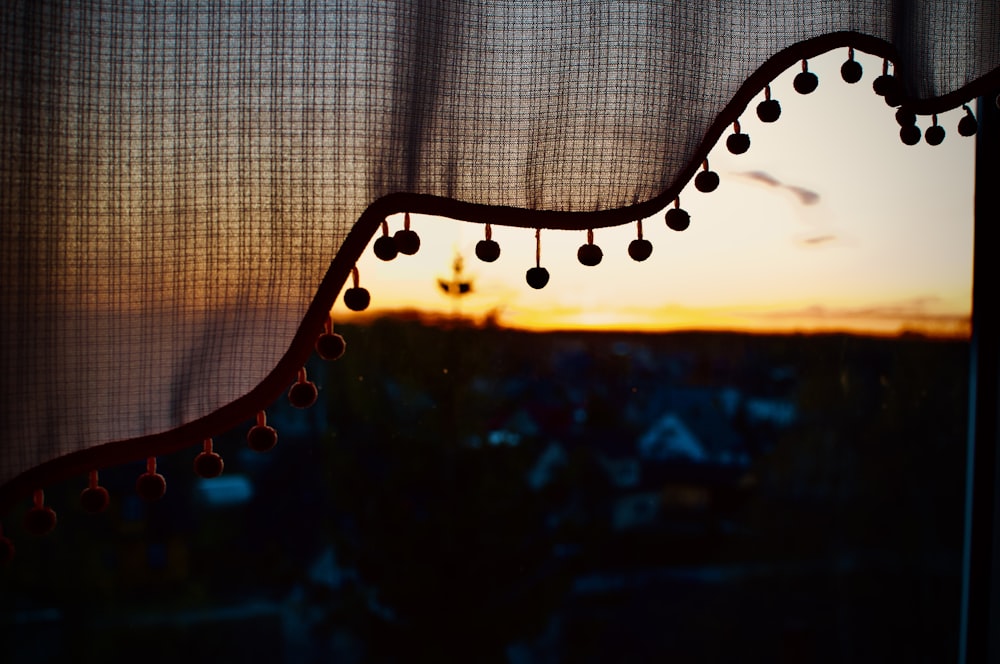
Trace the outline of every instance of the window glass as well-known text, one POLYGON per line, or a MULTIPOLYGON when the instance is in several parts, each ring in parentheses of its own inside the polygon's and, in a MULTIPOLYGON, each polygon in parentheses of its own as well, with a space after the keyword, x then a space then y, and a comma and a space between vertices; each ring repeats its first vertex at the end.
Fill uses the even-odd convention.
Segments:
POLYGON ((190 469, 198 448, 158 460, 169 487, 164 500, 146 505, 134 493, 143 462, 100 471, 113 502, 99 517, 86 516, 76 501, 86 479, 46 489, 46 499, 61 515, 57 531, 39 540, 18 536, 18 559, 0 573, 0 649, 5 661, 111 657, 138 652, 168 662, 187 657, 259 660, 550 662, 669 661, 821 662, 950 661, 957 652, 968 375, 971 254, 972 141, 954 133, 961 109, 938 117, 950 133, 942 146, 902 146, 893 113, 869 88, 882 63, 858 54, 867 78, 850 87, 838 75, 844 52, 810 61, 822 84, 808 98, 795 96, 788 72, 771 85, 784 113, 775 126, 756 122, 751 106, 742 125, 754 142, 747 155, 731 156, 720 143, 708 162, 722 179, 718 192, 685 191, 679 204, 692 215, 689 230, 669 231, 660 215, 642 222, 654 252, 646 262, 631 261, 625 250, 638 228, 595 229, 603 263, 585 268, 575 258, 586 233, 541 232, 541 261, 552 277, 541 291, 528 287, 523 274, 536 263, 533 230, 492 227, 502 255, 495 264, 474 258, 484 226, 415 216, 410 220, 422 238, 420 252, 383 264, 368 249, 358 265, 374 304, 365 315, 334 307, 335 330, 347 339, 347 353, 334 363, 311 359, 307 374, 321 387, 317 405, 300 411, 281 399, 267 414, 280 439, 272 452, 256 454, 243 441, 251 422, 214 440, 227 465, 217 480, 196 479, 190 469))

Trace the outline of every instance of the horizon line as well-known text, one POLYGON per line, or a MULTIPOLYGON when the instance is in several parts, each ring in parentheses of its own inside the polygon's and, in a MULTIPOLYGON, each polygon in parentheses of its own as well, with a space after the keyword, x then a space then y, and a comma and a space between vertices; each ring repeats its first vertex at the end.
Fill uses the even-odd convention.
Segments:
POLYGON ((891 329, 831 324, 787 326, 740 325, 646 325, 605 323, 597 324, 570 323, 544 324, 519 324, 506 321, 495 315, 471 315, 422 310, 418 308, 381 308, 375 311, 353 312, 349 320, 339 319, 336 324, 368 326, 387 319, 399 322, 412 322, 435 327, 458 327, 488 330, 498 329, 530 333, 610 333, 633 334, 714 334, 718 333, 760 336, 826 336, 845 335, 886 339, 903 338, 967 341, 971 339, 971 316, 959 316, 939 319, 938 325, 914 320, 904 320, 891 329))

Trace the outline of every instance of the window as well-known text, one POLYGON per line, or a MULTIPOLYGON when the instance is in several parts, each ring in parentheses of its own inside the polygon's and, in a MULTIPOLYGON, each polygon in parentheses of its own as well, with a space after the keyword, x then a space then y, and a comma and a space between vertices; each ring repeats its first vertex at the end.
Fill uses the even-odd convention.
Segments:
MULTIPOLYGON (((245 427, 215 440, 228 465, 220 479, 195 479, 189 471, 194 451, 160 459, 170 483, 166 500, 145 506, 131 492, 141 464, 101 471, 114 503, 100 518, 70 512, 50 538, 24 543, 16 572, 2 572, 4 654, 10 662, 85 653, 95 658, 151 648, 166 661, 186 656, 412 662, 418 654, 440 661, 576 662, 633 661, 948 661, 957 647, 968 370, 971 146, 952 136, 939 148, 899 146, 890 109, 859 106, 871 93, 847 87, 836 77, 842 53, 814 60, 823 85, 813 98, 786 99, 780 128, 755 127, 753 151, 739 158, 715 151, 709 158, 724 186, 715 194, 684 193, 693 226, 680 235, 667 230, 659 217, 644 222, 655 251, 648 262, 617 261, 637 229, 597 229, 605 264, 589 269, 573 264, 583 233, 542 232, 542 261, 552 269, 551 285, 536 293, 521 281, 536 248, 530 231, 494 227, 503 261, 487 265, 471 257, 482 227, 414 217, 424 241, 419 254, 384 265, 366 254, 362 268, 376 305, 367 321, 335 308, 336 329, 348 339, 348 353, 334 364, 312 360, 307 372, 322 387, 316 407, 299 411, 282 402, 267 412, 281 439, 266 456, 245 449, 245 427), (421 313, 378 310, 421 300, 437 305, 421 313), (445 296, 436 279, 472 285, 463 295, 445 296), (923 180, 886 171, 923 168, 923 180), (846 161, 833 145, 858 145, 846 161), (843 180, 850 197, 828 188, 843 180)), ((71 504, 80 487, 68 484, 50 490, 50 501, 71 504)))

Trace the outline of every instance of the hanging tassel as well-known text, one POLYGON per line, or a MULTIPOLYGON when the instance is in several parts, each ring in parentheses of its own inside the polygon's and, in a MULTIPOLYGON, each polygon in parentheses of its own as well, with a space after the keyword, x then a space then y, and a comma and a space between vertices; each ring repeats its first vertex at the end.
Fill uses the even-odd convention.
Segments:
POLYGON ((863 70, 861 64, 854 59, 855 52, 853 47, 849 47, 848 60, 843 63, 841 67, 841 75, 843 80, 850 84, 854 84, 860 81, 863 74, 863 70))
POLYGON ((145 501, 152 502, 160 499, 164 496, 166 489, 166 482, 164 476, 156 472, 156 457, 149 457, 147 460, 147 467, 146 472, 139 476, 135 485, 137 494, 145 501))
POLYGON ((793 78, 793 87, 799 93, 804 95, 814 92, 818 86, 818 77, 812 72, 808 70, 808 65, 807 60, 803 59, 801 64, 803 70, 793 78))
POLYGON ((778 120, 781 114, 781 106, 777 100, 772 99, 770 85, 766 85, 764 90, 765 96, 765 100, 760 102, 756 109, 757 116, 763 122, 768 123, 772 123, 778 120))
POLYGON ((107 490, 98 484, 98 470, 91 470, 88 475, 88 487, 81 492, 79 500, 83 509, 87 512, 92 514, 96 514, 105 510, 109 503, 109 495, 107 490))
POLYGON ((420 239, 416 232, 412 231, 410 227, 410 215, 407 211, 404 215, 404 228, 396 232, 393 237, 396 247, 401 254, 408 255, 413 255, 417 253, 420 247, 420 239))
POLYGON ((324 331, 318 338, 315 344, 315 348, 319 356, 323 359, 329 361, 333 361, 342 357, 346 349, 346 343, 343 337, 339 334, 333 332, 333 325, 332 316, 328 316, 324 326, 324 331))
POLYGON ((729 151, 734 154, 743 154, 750 148, 750 137, 746 134, 742 133, 739 121, 735 121, 733 126, 734 132, 727 139, 726 144, 729 151))
POLYGON ((968 105, 963 105, 962 108, 966 111, 966 115, 958 122, 958 133, 962 136, 967 137, 975 135, 978 130, 978 122, 972 111, 968 105))
POLYGON ((485 226, 485 239, 478 242, 475 248, 475 254, 481 261, 491 263, 496 261, 500 255, 500 248, 497 242, 492 239, 492 231, 491 226, 488 222, 485 226))
POLYGON ((650 257, 653 248, 651 243, 647 240, 643 238, 642 221, 640 218, 637 222, 637 238, 631 241, 628 247, 628 253, 631 258, 638 262, 644 261, 650 257))
POLYGON ((317 399, 318 395, 318 390, 315 384, 307 380, 305 366, 299 370, 297 382, 293 384, 288 393, 288 400, 293 407, 302 409, 307 408, 313 405, 317 399))
POLYGON ((44 505, 44 492, 41 490, 35 490, 33 494, 33 507, 28 510, 25 515, 23 524, 26 531, 30 534, 37 536, 41 536, 49 533, 55 528, 57 521, 56 513, 50 508, 44 505))
POLYGON ((665 223, 670 229, 678 232, 686 230, 690 224, 690 215, 684 210, 680 208, 679 197, 674 200, 674 207, 666 211, 665 218, 665 223))
POLYGON ((383 234, 375 241, 373 249, 376 256, 383 261, 390 261, 396 258, 398 252, 396 244, 393 238, 389 234, 388 225, 387 221, 383 220, 381 225, 383 234))
POLYGON ((266 415, 264 411, 258 411, 256 423, 249 431, 246 438, 248 447, 252 450, 259 453, 270 451, 276 445, 277 439, 277 433, 275 429, 267 425, 266 420, 266 415))
POLYGON ((195 458, 193 464, 194 471, 200 478, 215 478, 222 474, 224 467, 224 463, 220 455, 213 451, 213 446, 212 439, 208 438, 203 441, 203 450, 195 458))
POLYGON ((540 228, 537 228, 535 233, 536 241, 536 266, 529 269, 526 273, 526 280, 529 286, 535 289, 540 289, 545 287, 549 281, 550 275, 546 268, 540 266, 540 228))
POLYGON ((932 116, 932 126, 927 129, 924 134, 925 141, 930 145, 935 146, 940 145, 944 140, 946 133, 944 128, 938 124, 937 113, 932 116))
POLYGON ((353 287, 346 290, 344 294, 344 302, 348 309, 358 312, 366 310, 370 303, 370 295, 367 290, 359 286, 359 273, 356 265, 352 270, 353 287))
POLYGON ((587 243, 579 247, 577 256, 580 263, 585 266, 596 266, 603 260, 603 253, 599 246, 593 244, 593 229, 587 229, 587 243))
POLYGON ((716 172, 709 170, 709 164, 707 158, 703 162, 703 170, 699 172, 695 178, 695 186, 700 192, 708 193, 716 190, 720 183, 720 178, 716 172))
POLYGON ((2 524, 0 524, 0 564, 6 564, 11 562, 15 556, 16 550, 12 541, 3 535, 2 524))
POLYGON ((902 91, 898 79, 889 73, 889 60, 884 58, 882 74, 873 81, 873 89, 877 95, 882 96, 887 105, 891 107, 899 106, 902 94, 902 91))

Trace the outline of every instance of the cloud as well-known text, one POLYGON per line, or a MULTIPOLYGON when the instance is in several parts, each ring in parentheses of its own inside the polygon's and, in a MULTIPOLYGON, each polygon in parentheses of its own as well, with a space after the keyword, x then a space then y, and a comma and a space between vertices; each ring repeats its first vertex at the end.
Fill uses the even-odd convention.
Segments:
POLYGON ((823 235, 807 237, 799 240, 804 244, 813 246, 832 242, 837 239, 837 235, 827 234, 823 235))
POLYGON ((736 173, 736 175, 740 176, 771 186, 779 186, 781 182, 769 174, 763 171, 747 171, 749 172, 736 173))
POLYGON ((796 323, 819 329, 855 329, 894 334, 909 332, 928 335, 961 338, 968 337, 971 329, 971 317, 969 312, 950 305, 939 298, 930 296, 860 307, 833 307, 818 305, 796 308, 746 313, 747 317, 763 321, 767 320, 776 325, 796 323))
POLYGON ((735 173, 736 176, 745 178, 753 182, 786 191, 794 195, 802 205, 810 206, 815 205, 820 201, 820 194, 812 190, 799 186, 787 184, 782 182, 769 173, 762 171, 749 171, 745 172, 735 173))
POLYGON ((789 196, 801 206, 797 210, 799 220, 810 227, 807 231, 794 235, 791 239, 799 247, 806 250, 828 249, 834 247, 856 246, 856 241, 838 229, 834 229, 826 211, 821 208, 815 209, 821 198, 819 193, 805 187, 786 183, 766 171, 755 170, 732 173, 737 177, 741 178, 750 183, 770 188, 777 193, 789 196), (812 206, 813 210, 806 210, 812 206))
POLYGON ((800 308, 760 312, 757 316, 769 318, 798 318, 805 317, 817 319, 844 319, 887 320, 894 319, 939 322, 968 319, 969 313, 950 309, 941 298, 934 296, 925 296, 864 307, 831 307, 816 305, 800 308))
POLYGON ((786 189, 796 195, 797 195, 803 205, 814 205, 818 203, 820 199, 820 195, 816 192, 802 187, 792 186, 785 186, 786 189))

